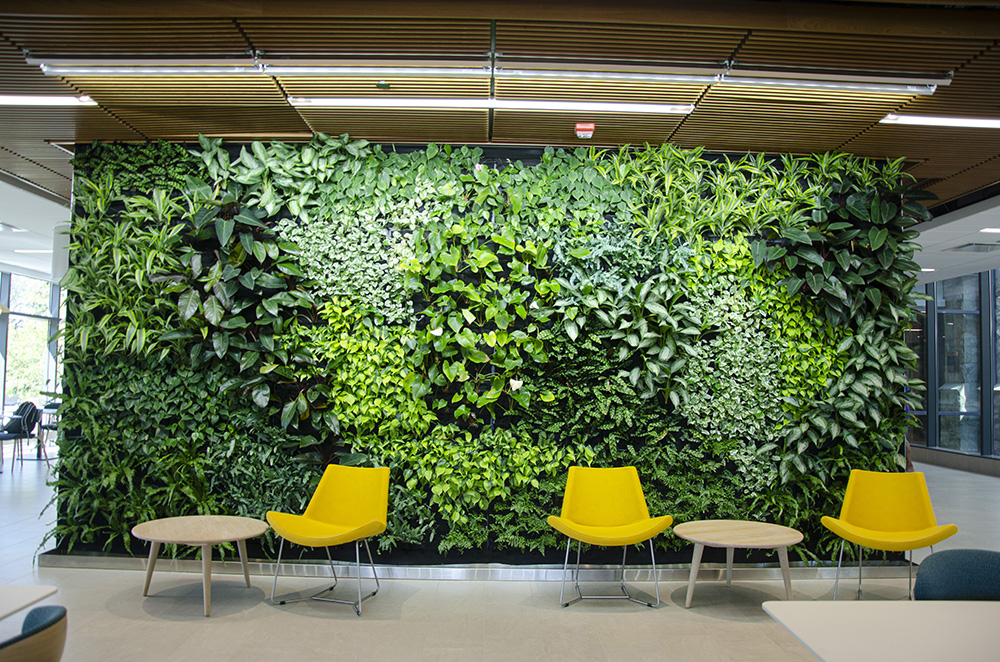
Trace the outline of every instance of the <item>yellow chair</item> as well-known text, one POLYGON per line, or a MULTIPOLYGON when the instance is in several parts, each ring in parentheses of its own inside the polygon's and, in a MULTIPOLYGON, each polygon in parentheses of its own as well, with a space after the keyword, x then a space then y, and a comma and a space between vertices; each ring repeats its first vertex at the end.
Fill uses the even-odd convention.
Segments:
POLYGON ((628 546, 649 540, 669 527, 673 521, 672 516, 650 517, 636 467, 612 468, 590 468, 574 466, 570 467, 560 516, 548 516, 547 523, 568 537, 560 599, 561 606, 566 607, 583 599, 625 599, 652 607, 660 603, 653 545, 649 543, 656 596, 655 604, 635 599, 629 594, 624 581, 625 562, 628 546), (624 546, 620 583, 623 596, 583 596, 579 584, 580 556, 582 543, 603 546, 624 546), (578 541, 576 569, 573 575, 578 598, 563 603, 565 582, 572 540, 578 541))
POLYGON ((958 529, 955 524, 937 525, 923 473, 886 473, 852 470, 849 479, 839 519, 823 516, 822 524, 843 539, 838 560, 834 598, 836 599, 845 540, 858 544, 859 576, 858 597, 861 597, 862 546, 883 551, 910 551, 910 589, 912 595, 912 550, 933 545, 954 535, 958 529))
POLYGON ((281 538, 270 599, 273 604, 284 540, 304 546, 325 548, 333 574, 334 584, 314 595, 292 599, 282 599, 277 603, 283 605, 291 602, 312 599, 352 605, 360 617, 362 602, 374 596, 380 588, 367 539, 386 530, 388 499, 389 468, 365 468, 329 465, 326 470, 303 515, 298 515, 269 511, 266 516, 267 521, 281 538), (354 542, 358 583, 358 601, 336 600, 322 596, 333 590, 337 583, 336 571, 328 547, 354 542), (374 591, 362 598, 360 553, 359 544, 363 540, 377 587, 374 591))

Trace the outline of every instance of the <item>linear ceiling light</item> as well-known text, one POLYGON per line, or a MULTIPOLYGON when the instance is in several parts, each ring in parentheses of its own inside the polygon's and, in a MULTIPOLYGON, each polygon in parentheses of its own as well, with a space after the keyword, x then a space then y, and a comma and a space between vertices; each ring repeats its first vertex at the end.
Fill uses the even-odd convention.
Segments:
POLYGON ((694 111, 694 105, 638 103, 570 102, 562 101, 528 100, 422 98, 342 98, 320 97, 288 97, 289 105, 298 107, 351 108, 370 108, 480 110, 499 109, 542 111, 595 112, 640 113, 655 114, 688 114, 694 111))
POLYGON ((50 76, 208 76, 231 75, 258 75, 262 73, 261 67, 251 58, 244 57, 240 58, 223 57, 219 58, 96 58, 42 57, 28 56, 25 62, 38 65, 43 73, 50 76))
POLYGON ((1000 129, 1000 119, 954 117, 888 114, 879 123, 947 127, 988 128, 1000 129))
POLYGON ((869 93, 897 94, 910 96, 917 95, 932 95, 936 90, 936 86, 919 84, 855 82, 843 80, 818 80, 777 77, 766 77, 748 76, 741 74, 724 74, 718 84, 724 85, 800 89, 851 91, 869 93))
POLYGON ((0 106, 95 106, 98 104, 88 96, 44 95, 0 95, 0 106))
POLYGON ((527 69, 514 69, 498 68, 495 73, 497 78, 517 78, 533 80, 560 80, 583 81, 676 83, 681 84, 711 85, 720 81, 721 73, 670 73, 611 71, 553 70, 527 69))

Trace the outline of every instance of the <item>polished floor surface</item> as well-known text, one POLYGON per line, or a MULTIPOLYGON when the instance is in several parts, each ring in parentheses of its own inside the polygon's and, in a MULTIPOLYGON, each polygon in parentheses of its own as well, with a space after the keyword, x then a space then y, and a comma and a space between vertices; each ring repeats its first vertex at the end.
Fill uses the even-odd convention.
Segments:
MULTIPOLYGON (((59 591, 44 602, 65 605, 69 611, 69 635, 64 661, 160 660, 406 660, 617 660, 630 659, 703 661, 748 660, 816 660, 810 652, 761 610, 761 602, 784 597, 781 581, 734 582, 729 589, 721 582, 699 582, 692 609, 684 610, 685 582, 663 582, 660 587, 663 604, 656 610, 621 601, 589 601, 563 609, 558 606, 559 584, 548 582, 489 582, 406 580, 383 581, 380 593, 365 604, 362 619, 348 606, 311 602, 276 607, 267 601, 271 580, 255 575, 248 590, 238 574, 213 577, 211 618, 202 616, 201 574, 166 572, 154 574, 149 598, 141 597, 143 572, 38 567, 34 560, 40 542, 54 517, 50 508, 40 515, 51 497, 44 462, 26 462, 11 469, 9 460, 0 477, 0 583, 56 584, 59 591)), ((939 522, 957 522, 961 532, 938 548, 975 547, 1000 550, 1000 480, 921 464, 926 474, 939 522)), ((906 578, 865 580, 865 599, 905 600, 906 578)), ((792 580, 795 600, 831 600, 832 580, 792 580)), ((21 613, 0 621, 0 639, 11 636, 20 625, 21 613)), ((308 589, 317 581, 305 578, 282 579, 284 587, 308 589)), ((854 597, 842 587, 841 599, 854 597)))

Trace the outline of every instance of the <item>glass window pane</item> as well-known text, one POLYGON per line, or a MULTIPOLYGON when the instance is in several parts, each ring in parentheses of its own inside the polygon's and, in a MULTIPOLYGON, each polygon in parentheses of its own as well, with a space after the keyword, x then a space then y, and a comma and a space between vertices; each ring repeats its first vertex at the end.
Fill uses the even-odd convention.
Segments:
POLYGON ((979 311, 979 274, 971 274, 946 280, 937 283, 937 304, 939 308, 956 310, 979 311))
POLYGON ((908 427, 906 438, 912 446, 927 446, 926 433, 926 415, 920 415, 917 417, 919 422, 908 427))
POLYGON ((949 313, 939 314, 940 355, 939 412, 980 412, 980 387, 979 316, 975 314, 949 313))
POLYGON ((5 402, 7 406, 29 400, 38 405, 48 399, 40 393, 52 390, 53 384, 46 384, 46 374, 48 363, 48 321, 23 317, 11 314, 9 318, 5 392, 5 402))
POLYGON ((980 453, 980 448, 981 429, 979 416, 961 415, 943 415, 939 417, 940 433, 940 447, 969 453, 980 453))
MULTIPOLYGON (((917 311, 911 323, 910 328, 904 332, 904 339, 908 347, 917 354, 916 366, 906 371, 907 377, 921 380, 927 383, 926 364, 926 350, 925 335, 926 315, 924 311, 917 311)), ((925 391, 921 390, 916 392, 919 404, 917 410, 926 410, 925 391)))
POLYGON ((11 274, 11 281, 10 302, 9 307, 12 312, 26 314, 49 316, 49 302, 50 284, 46 281, 19 275, 11 274))

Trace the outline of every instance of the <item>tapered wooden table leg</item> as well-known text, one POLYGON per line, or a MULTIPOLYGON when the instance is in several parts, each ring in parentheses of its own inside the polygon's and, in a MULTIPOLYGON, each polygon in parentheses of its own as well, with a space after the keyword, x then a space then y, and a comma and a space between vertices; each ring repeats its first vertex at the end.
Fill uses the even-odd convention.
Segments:
POLYGON ((779 547, 776 549, 783 577, 787 600, 792 600, 792 594, 790 578, 790 569, 787 551, 787 547, 779 547))
POLYGON ((201 545, 202 553, 203 577, 204 611, 206 617, 210 615, 211 583, 211 558, 212 544, 201 545))
POLYGON ((729 587, 731 586, 732 571, 734 556, 734 547, 726 547, 726 557, 727 561, 726 570, 726 586, 729 587))
POLYGON ((248 564, 246 558, 247 555, 246 550, 246 541, 244 540, 237 541, 237 545, 241 562, 247 588, 251 587, 250 581, 248 564))
POLYGON ((691 604, 695 585, 700 565, 702 554, 705 546, 701 544, 695 544, 693 553, 691 570, 689 580, 688 588, 685 603, 685 608, 689 608, 691 604))
POLYGON ((142 595, 147 597, 152 575, 154 569, 161 543, 157 542, 152 542, 150 548, 146 571, 145 581, 142 595))

